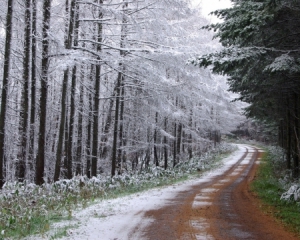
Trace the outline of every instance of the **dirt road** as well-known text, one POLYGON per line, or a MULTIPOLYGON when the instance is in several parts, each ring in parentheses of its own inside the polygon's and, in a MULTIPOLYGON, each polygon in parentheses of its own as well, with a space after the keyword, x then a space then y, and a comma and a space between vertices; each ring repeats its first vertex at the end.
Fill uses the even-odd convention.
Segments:
POLYGON ((169 204, 158 209, 145 212, 145 217, 153 219, 152 223, 143 231, 142 239, 159 240, 176 240, 204 239, 231 240, 251 239, 260 240, 277 240, 300 239, 288 232, 272 218, 262 213, 259 209, 259 201, 253 196, 249 190, 249 182, 254 178, 256 168, 259 163, 262 152, 255 147, 247 146, 244 154, 237 162, 224 172, 213 176, 209 181, 197 184, 189 189, 178 193, 174 199, 170 199, 169 204))
MULTIPOLYGON (((262 213, 259 208, 260 202, 249 192, 249 184, 253 179, 262 154, 261 150, 251 146, 239 144, 238 149, 227 158, 223 159, 219 167, 202 175, 197 178, 165 187, 157 188, 120 198, 104 200, 78 212, 74 212, 72 220, 64 222, 51 226, 52 231, 43 239, 47 239, 61 228, 68 227, 67 235, 61 240, 193 240, 241 240, 245 239, 258 240, 289 240, 298 239, 293 234, 289 233, 278 223, 272 218, 262 213)), ((42 238, 39 236, 34 240, 42 238)))

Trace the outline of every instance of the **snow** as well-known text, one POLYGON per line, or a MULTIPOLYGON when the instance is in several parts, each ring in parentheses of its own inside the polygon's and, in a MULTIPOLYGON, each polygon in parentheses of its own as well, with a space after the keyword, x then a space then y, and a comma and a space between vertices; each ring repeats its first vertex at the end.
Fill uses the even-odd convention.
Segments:
POLYGON ((297 62, 294 57, 290 56, 288 55, 290 54, 282 54, 282 55, 276 58, 275 59, 271 64, 265 67, 264 71, 276 72, 285 71, 286 71, 291 74, 294 73, 300 73, 299 60, 297 62))
MULTIPOLYGON (((223 159, 219 167, 204 174, 199 178, 190 179, 184 182, 178 183, 171 186, 157 188, 124 197, 114 199, 99 201, 87 208, 73 213, 71 220, 53 224, 48 234, 47 239, 64 227, 70 228, 67 231, 67 236, 60 239, 65 240, 82 240, 86 239, 91 240, 95 239, 115 240, 120 239, 124 240, 129 239, 143 239, 142 235, 142 231, 153 219, 144 217, 144 212, 160 208, 169 204, 170 200, 176 196, 179 192, 188 190, 194 185, 205 182, 209 182, 215 177, 223 173, 235 164, 243 155, 249 147, 246 145, 238 144, 238 149, 228 157, 223 159)), ((41 239, 41 236, 27 238, 31 240, 36 239, 41 239)))
POLYGON ((192 6, 196 8, 200 8, 203 15, 212 22, 218 22, 221 20, 216 17, 217 16, 210 15, 211 12, 217 10, 222 9, 229 8, 232 6, 232 2, 229 0, 191 0, 191 2, 192 6))

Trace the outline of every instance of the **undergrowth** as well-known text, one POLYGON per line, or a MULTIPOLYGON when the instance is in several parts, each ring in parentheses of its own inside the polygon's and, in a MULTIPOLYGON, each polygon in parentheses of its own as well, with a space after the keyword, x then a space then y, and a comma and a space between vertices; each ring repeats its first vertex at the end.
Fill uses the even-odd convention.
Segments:
POLYGON ((295 233, 300 236, 300 203, 292 200, 288 201, 282 200, 281 196, 284 194, 290 184, 289 174, 283 169, 284 159, 280 158, 284 155, 279 152, 273 149, 269 149, 263 156, 260 167, 259 167, 256 179, 252 182, 252 190, 256 193, 263 203, 263 210, 270 212, 289 229, 295 233))
MULTIPOLYGON (((92 204, 95 200, 113 198, 126 195, 159 186, 169 185, 186 179, 193 175, 210 169, 216 166, 220 159, 234 150, 233 145, 221 144, 220 146, 203 155, 181 163, 174 168, 165 170, 160 167, 151 167, 140 173, 129 172, 112 177, 99 175, 90 179, 85 176, 77 176, 69 180, 64 179, 51 184, 47 183, 40 186, 26 182, 6 182, 0 193, 0 240, 9 239, 20 239, 29 235, 40 234, 42 235, 48 231, 52 223, 72 218, 72 212, 76 209, 82 209, 92 204)), ((63 235, 66 231, 62 231, 51 237, 63 235)))

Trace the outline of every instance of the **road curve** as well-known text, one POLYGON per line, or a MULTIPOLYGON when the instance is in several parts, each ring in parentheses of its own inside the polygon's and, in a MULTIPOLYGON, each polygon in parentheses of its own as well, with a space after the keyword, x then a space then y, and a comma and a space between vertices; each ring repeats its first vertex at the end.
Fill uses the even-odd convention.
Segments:
POLYGON ((214 174, 206 181, 200 182, 188 189, 177 194, 175 198, 169 200, 169 204, 155 210, 150 210, 145 213, 145 217, 152 220, 150 225, 143 230, 142 239, 159 240, 188 240, 192 239, 199 240, 203 239, 208 240, 240 240, 244 239, 259 240, 287 240, 300 239, 288 232, 277 222, 273 218, 262 213, 259 208, 259 201, 253 196, 249 190, 249 183, 255 176, 255 172, 261 156, 262 152, 261 150, 252 146, 244 145, 241 148, 243 152, 237 161, 227 169, 219 174, 214 174))

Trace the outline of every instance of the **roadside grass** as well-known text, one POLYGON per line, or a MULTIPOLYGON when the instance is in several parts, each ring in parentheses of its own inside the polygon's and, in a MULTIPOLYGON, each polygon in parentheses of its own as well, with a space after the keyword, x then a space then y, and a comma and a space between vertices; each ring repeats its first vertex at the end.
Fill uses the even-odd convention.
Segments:
POLYGON ((15 239, 20 239, 37 234, 41 236, 46 234, 52 239, 56 239, 67 235, 68 226, 57 227, 50 235, 47 232, 51 229, 51 225, 66 220, 71 220, 73 211, 85 208, 100 200, 115 198, 147 190, 152 188, 170 185, 179 182, 192 178, 197 177, 203 173, 220 165, 220 160, 229 155, 235 148, 229 145, 214 150, 202 156, 181 163, 173 169, 169 169, 165 170, 159 167, 151 167, 141 173, 129 173, 113 177, 115 178, 99 176, 89 179, 83 176, 77 176, 70 180, 64 180, 51 184, 46 184, 39 186, 26 182, 22 183, 14 182, 6 184, 0 194, 0 240, 15 239))
POLYGON ((51 235, 49 239, 52 240, 61 238, 65 236, 67 236, 68 233, 66 232, 70 229, 73 229, 77 227, 77 225, 71 224, 73 225, 69 225, 56 229, 54 233, 54 234, 51 235))
POLYGON ((270 213, 288 229, 293 232, 300 236, 300 204, 294 201, 288 201, 280 200, 281 195, 286 191, 280 182, 281 177, 279 173, 282 172, 279 165, 274 163, 269 153, 265 152, 262 158, 255 180, 251 183, 251 188, 257 195, 262 202, 263 203, 262 210, 268 213, 270 213))

